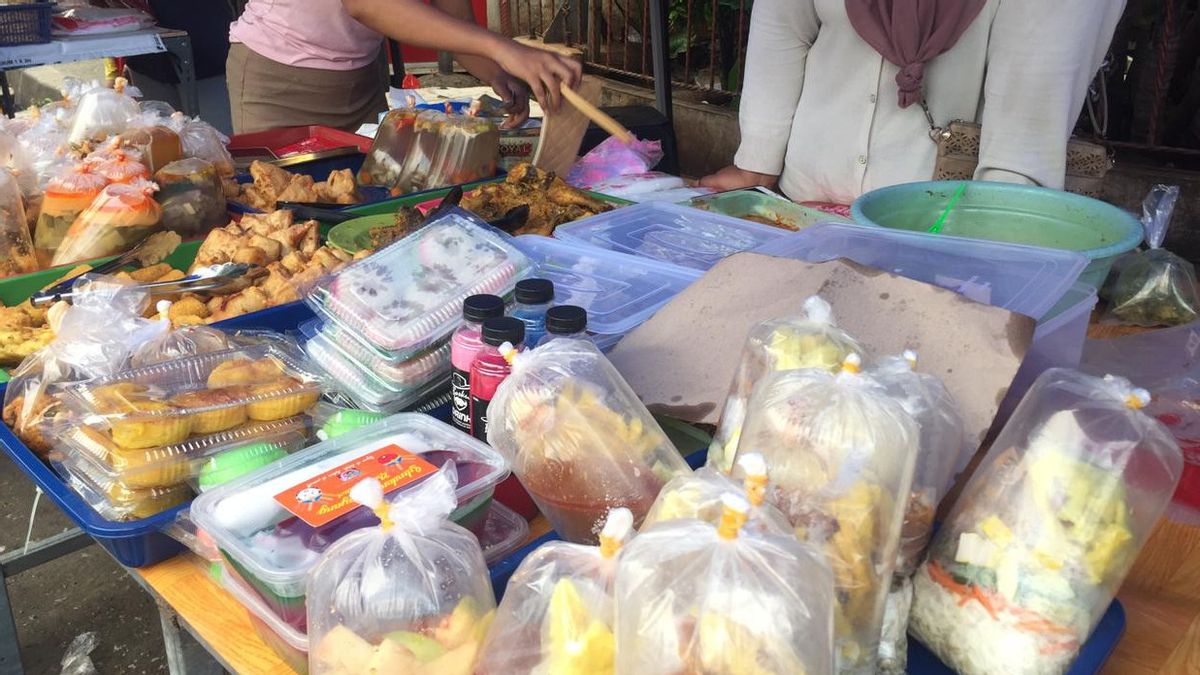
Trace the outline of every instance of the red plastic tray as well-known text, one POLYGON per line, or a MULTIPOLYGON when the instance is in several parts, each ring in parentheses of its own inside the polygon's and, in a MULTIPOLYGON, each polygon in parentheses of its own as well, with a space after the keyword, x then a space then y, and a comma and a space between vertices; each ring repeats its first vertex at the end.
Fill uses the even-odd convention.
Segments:
POLYGON ((355 147, 364 154, 370 151, 372 139, 338 129, 319 125, 277 128, 259 132, 235 135, 231 139, 228 147, 233 154, 248 150, 266 149, 279 158, 295 154, 315 152, 349 146, 355 147))

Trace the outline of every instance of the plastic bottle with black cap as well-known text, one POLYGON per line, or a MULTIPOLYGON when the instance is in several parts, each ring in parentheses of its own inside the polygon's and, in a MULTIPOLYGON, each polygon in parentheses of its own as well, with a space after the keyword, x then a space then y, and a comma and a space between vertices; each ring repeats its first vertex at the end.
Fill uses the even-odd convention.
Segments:
POLYGON ((545 323, 546 315, 554 298, 554 285, 550 280, 542 278, 529 278, 517 282, 515 290, 515 303, 510 315, 524 321, 526 329, 526 344, 535 346, 540 342, 546 331, 545 323))
POLYGON ((482 334, 482 325, 484 321, 493 318, 503 317, 506 307, 503 299, 495 295, 480 294, 469 296, 463 303, 463 324, 456 330, 451 339, 451 422, 457 428, 467 433, 471 433, 469 377, 471 365, 483 345, 482 334))
POLYGON ((511 372, 511 365, 502 353, 500 347, 508 342, 520 351, 525 337, 525 324, 519 319, 512 317, 500 317, 484 320, 482 327, 482 337, 483 345, 472 364, 469 377, 470 399, 471 432, 473 436, 487 442, 488 407, 498 387, 511 372))
POLYGON ((546 334, 537 345, 539 346, 557 338, 566 338, 587 339, 587 313, 584 308, 573 305, 558 305, 550 308, 546 314, 546 334))

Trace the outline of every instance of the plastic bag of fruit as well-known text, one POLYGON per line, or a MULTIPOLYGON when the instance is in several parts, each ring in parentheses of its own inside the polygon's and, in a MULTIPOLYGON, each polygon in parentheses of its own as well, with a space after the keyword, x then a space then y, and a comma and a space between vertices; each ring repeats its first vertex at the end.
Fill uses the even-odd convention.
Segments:
POLYGON ((1182 472, 1183 459, 1177 444, 1164 427, 1142 410, 1151 397, 1120 377, 1097 378, 1062 368, 1043 372, 1022 400, 934 538, 928 558, 915 575, 910 631, 949 666, 964 675, 1057 675, 1065 672, 1106 610, 1170 499, 1182 472))
POLYGON ((470 675, 495 610, 495 601, 483 555, 475 536, 447 519, 457 505, 455 472, 451 464, 414 486, 390 504, 384 501, 382 485, 374 478, 361 481, 350 490, 350 498, 376 511, 381 525, 353 532, 330 546, 309 573, 307 591, 310 675, 358 675, 362 673, 402 673, 438 675, 470 675))
POLYGON ((786 517, 775 507, 765 501, 769 480, 766 462, 760 454, 748 453, 738 458, 732 477, 711 467, 703 467, 693 473, 678 476, 665 485, 643 522, 642 530, 658 523, 681 519, 699 519, 714 525, 718 524, 724 495, 732 493, 744 496, 751 506, 746 527, 779 535, 790 535, 793 531, 786 517))
POLYGON ((586 673, 590 675, 613 674, 615 655, 613 585, 617 562, 617 554, 633 532, 633 514, 621 507, 610 512, 600 536, 599 547, 556 541, 542 545, 524 560, 511 577, 482 650, 482 657, 476 668, 477 675, 507 675, 513 673, 586 673))
POLYGON ((731 493, 724 497, 719 525, 689 519, 666 522, 640 534, 625 547, 619 561, 615 583, 617 656, 615 672, 657 674, 680 673, 827 673, 833 672, 833 579, 820 554, 793 537, 758 533, 744 529, 750 503, 731 493))
POLYGON ((1178 186, 1156 185, 1143 202, 1143 223, 1148 250, 1136 252, 1123 262, 1110 294, 1110 313, 1123 322, 1141 326, 1178 325, 1195 320, 1200 312, 1200 303, 1194 266, 1190 262, 1161 247, 1179 192, 1178 186))
POLYGON ((607 513, 613 508, 628 507, 639 525, 663 486, 675 476, 690 472, 686 462, 626 382, 590 340, 557 339, 514 357, 511 374, 502 382, 489 406, 488 442, 508 460, 518 478, 562 538, 572 542, 594 544, 607 513))
POLYGON ((916 422, 874 377, 860 371, 861 362, 855 353, 845 358, 841 371, 834 375, 823 367, 772 373, 762 380, 751 397, 738 453, 761 452, 773 468, 768 500, 784 512, 799 537, 824 552, 833 571, 838 600, 835 610, 839 673, 865 673, 874 671, 886 596, 892 580, 906 506, 911 488, 919 434, 916 422))
POLYGON ((863 354, 863 350, 854 339, 836 326, 830 305, 817 295, 805 300, 802 315, 769 320, 757 325, 747 337, 736 374, 709 451, 708 464, 726 472, 731 471, 746 412, 746 406, 756 383, 771 372, 820 366, 834 372, 849 353, 863 354))

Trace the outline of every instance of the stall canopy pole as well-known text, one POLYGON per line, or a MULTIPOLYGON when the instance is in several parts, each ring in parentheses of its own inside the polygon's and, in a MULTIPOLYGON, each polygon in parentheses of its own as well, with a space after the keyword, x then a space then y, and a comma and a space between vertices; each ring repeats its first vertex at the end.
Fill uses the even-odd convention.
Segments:
POLYGON ((650 9, 650 28, 652 36, 651 42, 656 101, 656 106, 660 113, 669 121, 673 121, 671 75, 668 55, 669 47, 669 41, 666 17, 666 0, 648 0, 650 9))

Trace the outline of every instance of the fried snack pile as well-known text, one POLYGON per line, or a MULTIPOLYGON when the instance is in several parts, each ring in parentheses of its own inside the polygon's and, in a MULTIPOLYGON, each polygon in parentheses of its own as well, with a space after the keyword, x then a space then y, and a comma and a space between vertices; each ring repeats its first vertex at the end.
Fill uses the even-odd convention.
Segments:
POLYGON ((333 171, 325 181, 317 182, 310 176, 292 173, 267 162, 254 161, 249 170, 254 182, 247 184, 239 184, 227 181, 224 187, 227 198, 241 202, 259 210, 270 211, 276 209, 277 202, 356 204, 361 201, 352 172, 348 169, 333 171))
POLYGON ((611 210, 613 205, 602 202, 571 186, 553 173, 541 170, 527 163, 522 163, 512 169, 504 182, 485 185, 463 197, 461 206, 487 220, 497 220, 517 206, 528 205, 529 215, 525 225, 515 230, 513 234, 535 234, 550 236, 559 225, 611 210))
MULTIPOLYGON (((265 271, 247 280, 246 285, 230 294, 208 297, 186 292, 167 312, 174 326, 212 323, 301 299, 304 291, 316 280, 340 268, 356 257, 336 248, 320 245, 317 221, 294 222, 292 211, 281 210, 265 214, 247 214, 241 220, 210 232, 198 251, 192 269, 228 262, 255 264, 265 271)), ((363 258, 371 252, 365 251, 357 255, 363 258)))

